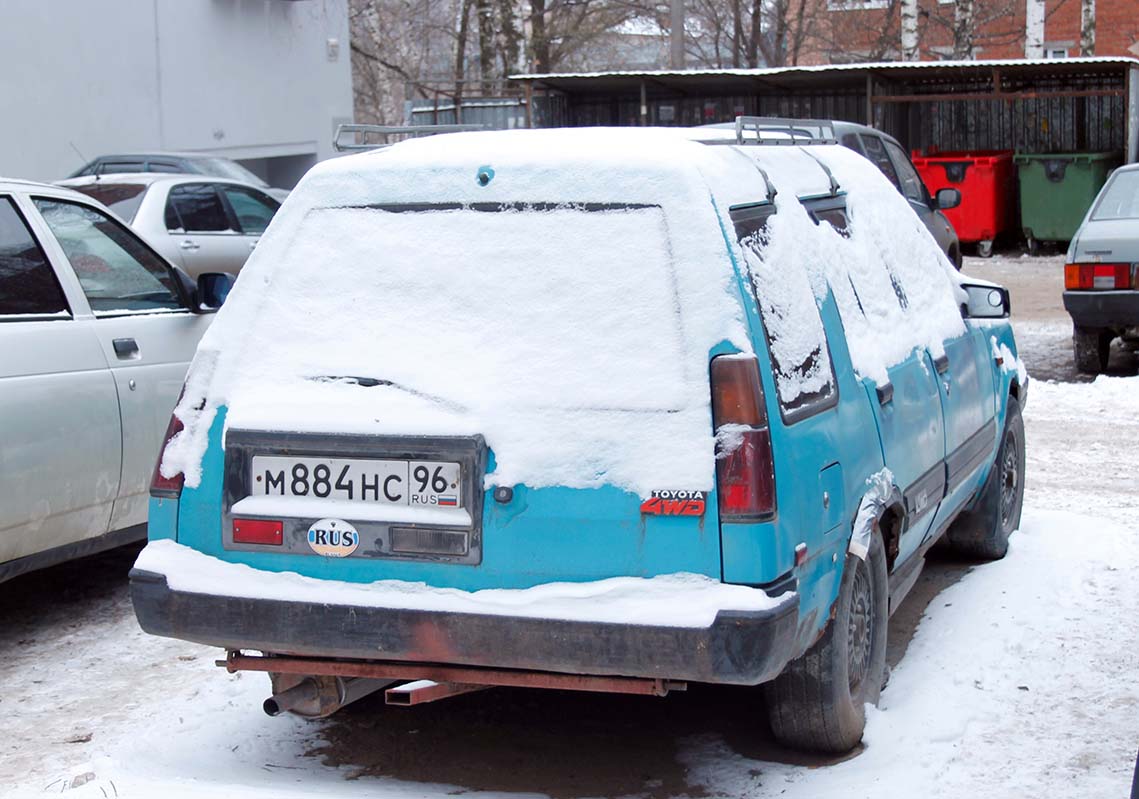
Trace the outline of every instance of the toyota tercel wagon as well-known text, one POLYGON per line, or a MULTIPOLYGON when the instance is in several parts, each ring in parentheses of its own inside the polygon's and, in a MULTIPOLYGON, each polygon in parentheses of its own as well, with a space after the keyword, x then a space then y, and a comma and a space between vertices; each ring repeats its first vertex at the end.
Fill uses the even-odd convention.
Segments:
POLYGON ((273 678, 266 711, 319 716, 380 688, 392 704, 413 704, 492 686, 520 686, 662 695, 696 681, 764 687, 773 728, 781 742, 835 753, 855 746, 883 683, 887 619, 917 578, 927 550, 942 538, 980 558, 1002 558, 1021 516, 1026 375, 1017 360, 1004 289, 961 278, 904 200, 872 164, 841 146, 768 146, 745 132, 722 144, 702 144, 667 130, 522 131, 442 135, 321 164, 295 190, 263 238, 194 360, 151 487, 150 540, 131 574, 133 602, 144 630, 225 648, 229 670, 263 670, 273 678))

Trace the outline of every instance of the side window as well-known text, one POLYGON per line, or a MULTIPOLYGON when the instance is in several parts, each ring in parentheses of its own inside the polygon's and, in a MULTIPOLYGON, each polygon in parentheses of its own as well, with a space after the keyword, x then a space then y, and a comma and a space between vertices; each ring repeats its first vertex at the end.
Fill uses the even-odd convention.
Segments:
POLYGON ((851 133, 846 133, 841 138, 841 144, 846 147, 860 154, 865 155, 865 152, 857 134, 851 133))
POLYGON ((147 163, 147 172, 178 174, 185 172, 176 164, 171 162, 157 161, 151 161, 147 163))
POLYGON ((100 163, 97 169, 97 174, 128 173, 135 173, 144 171, 144 164, 140 161, 105 161, 100 163))
POLYGON ((0 197, 0 317, 7 315, 32 315, 70 313, 65 298, 53 269, 11 199, 0 197))
POLYGON ((168 196, 166 218, 168 230, 178 230, 186 232, 224 232, 232 230, 228 216, 218 194, 212 184, 186 184, 173 187, 168 196), (170 227, 171 221, 178 222, 174 227, 170 227))
POLYGON ((183 308, 171 269, 131 232, 110 217, 93 208, 73 202, 37 197, 35 204, 66 255, 80 282, 93 312, 140 311, 183 308))
POLYGON ((776 210, 768 203, 731 208, 737 238, 748 262, 752 288, 760 313, 771 359, 782 417, 789 424, 833 406, 837 401, 836 381, 821 317, 806 272, 799 269, 784 269, 767 261, 765 255, 768 239, 767 225, 776 210))
POLYGON ((220 184, 219 188, 231 206, 243 233, 250 234, 260 234, 266 229, 279 207, 278 203, 260 192, 238 186, 220 184))
POLYGON ((864 148, 866 157, 878 167, 894 186, 902 190, 898 176, 886 152, 882 141, 878 136, 863 134, 860 137, 864 148))
POLYGON ((926 203, 926 194, 924 184, 906 153, 896 144, 887 140, 885 145, 892 158, 900 180, 902 193, 910 200, 922 204, 926 203))

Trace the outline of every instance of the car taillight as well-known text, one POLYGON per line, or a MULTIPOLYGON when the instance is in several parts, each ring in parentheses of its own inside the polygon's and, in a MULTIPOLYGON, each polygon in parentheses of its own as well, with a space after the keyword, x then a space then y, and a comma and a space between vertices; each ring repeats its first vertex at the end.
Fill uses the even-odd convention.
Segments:
POLYGON ((283 523, 278 520, 234 519, 232 525, 233 543, 269 545, 281 546, 283 541, 283 523))
POLYGON ((150 487, 150 496, 158 498, 179 498, 183 489, 184 475, 181 471, 169 478, 165 477, 161 474, 161 465, 166 449, 173 437, 183 430, 183 422, 172 413, 154 469, 150 487))
POLYGON ((776 506, 774 470, 771 442, 763 391, 755 355, 730 355, 715 357, 710 364, 713 422, 717 437, 717 475, 720 517, 725 521, 756 521, 774 516, 776 506))
POLYGON ((1111 290, 1130 289, 1134 285, 1131 265, 1126 263, 1099 264, 1079 263, 1065 264, 1065 290, 1111 290))

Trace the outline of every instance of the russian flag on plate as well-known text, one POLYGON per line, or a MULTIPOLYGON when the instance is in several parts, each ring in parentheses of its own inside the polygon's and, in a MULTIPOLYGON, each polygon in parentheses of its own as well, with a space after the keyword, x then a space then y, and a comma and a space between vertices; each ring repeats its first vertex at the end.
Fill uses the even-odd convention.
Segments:
POLYGON ((453 507, 457 506, 457 497, 454 495, 439 495, 438 500, 438 506, 449 506, 453 507))

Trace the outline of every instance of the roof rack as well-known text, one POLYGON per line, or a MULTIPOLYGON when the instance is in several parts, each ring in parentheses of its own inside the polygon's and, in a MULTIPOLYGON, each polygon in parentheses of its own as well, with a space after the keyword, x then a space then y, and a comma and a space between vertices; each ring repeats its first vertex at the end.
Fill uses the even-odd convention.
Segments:
POLYGON ((771 145, 838 144, 833 123, 828 120, 746 116, 736 116, 736 143, 740 145, 748 144, 771 145), (786 133, 786 137, 763 137, 764 132, 786 133), (745 137, 748 132, 754 133, 754 138, 750 139, 745 137))
POLYGON ((377 149, 389 146, 401 140, 446 133, 485 130, 484 126, 472 124, 415 125, 407 126, 386 126, 366 124, 340 124, 337 128, 333 142, 334 149, 340 152, 360 151, 377 149), (381 141, 368 141, 371 136, 381 137, 381 141), (350 138, 346 142, 343 137, 350 134, 350 138))

